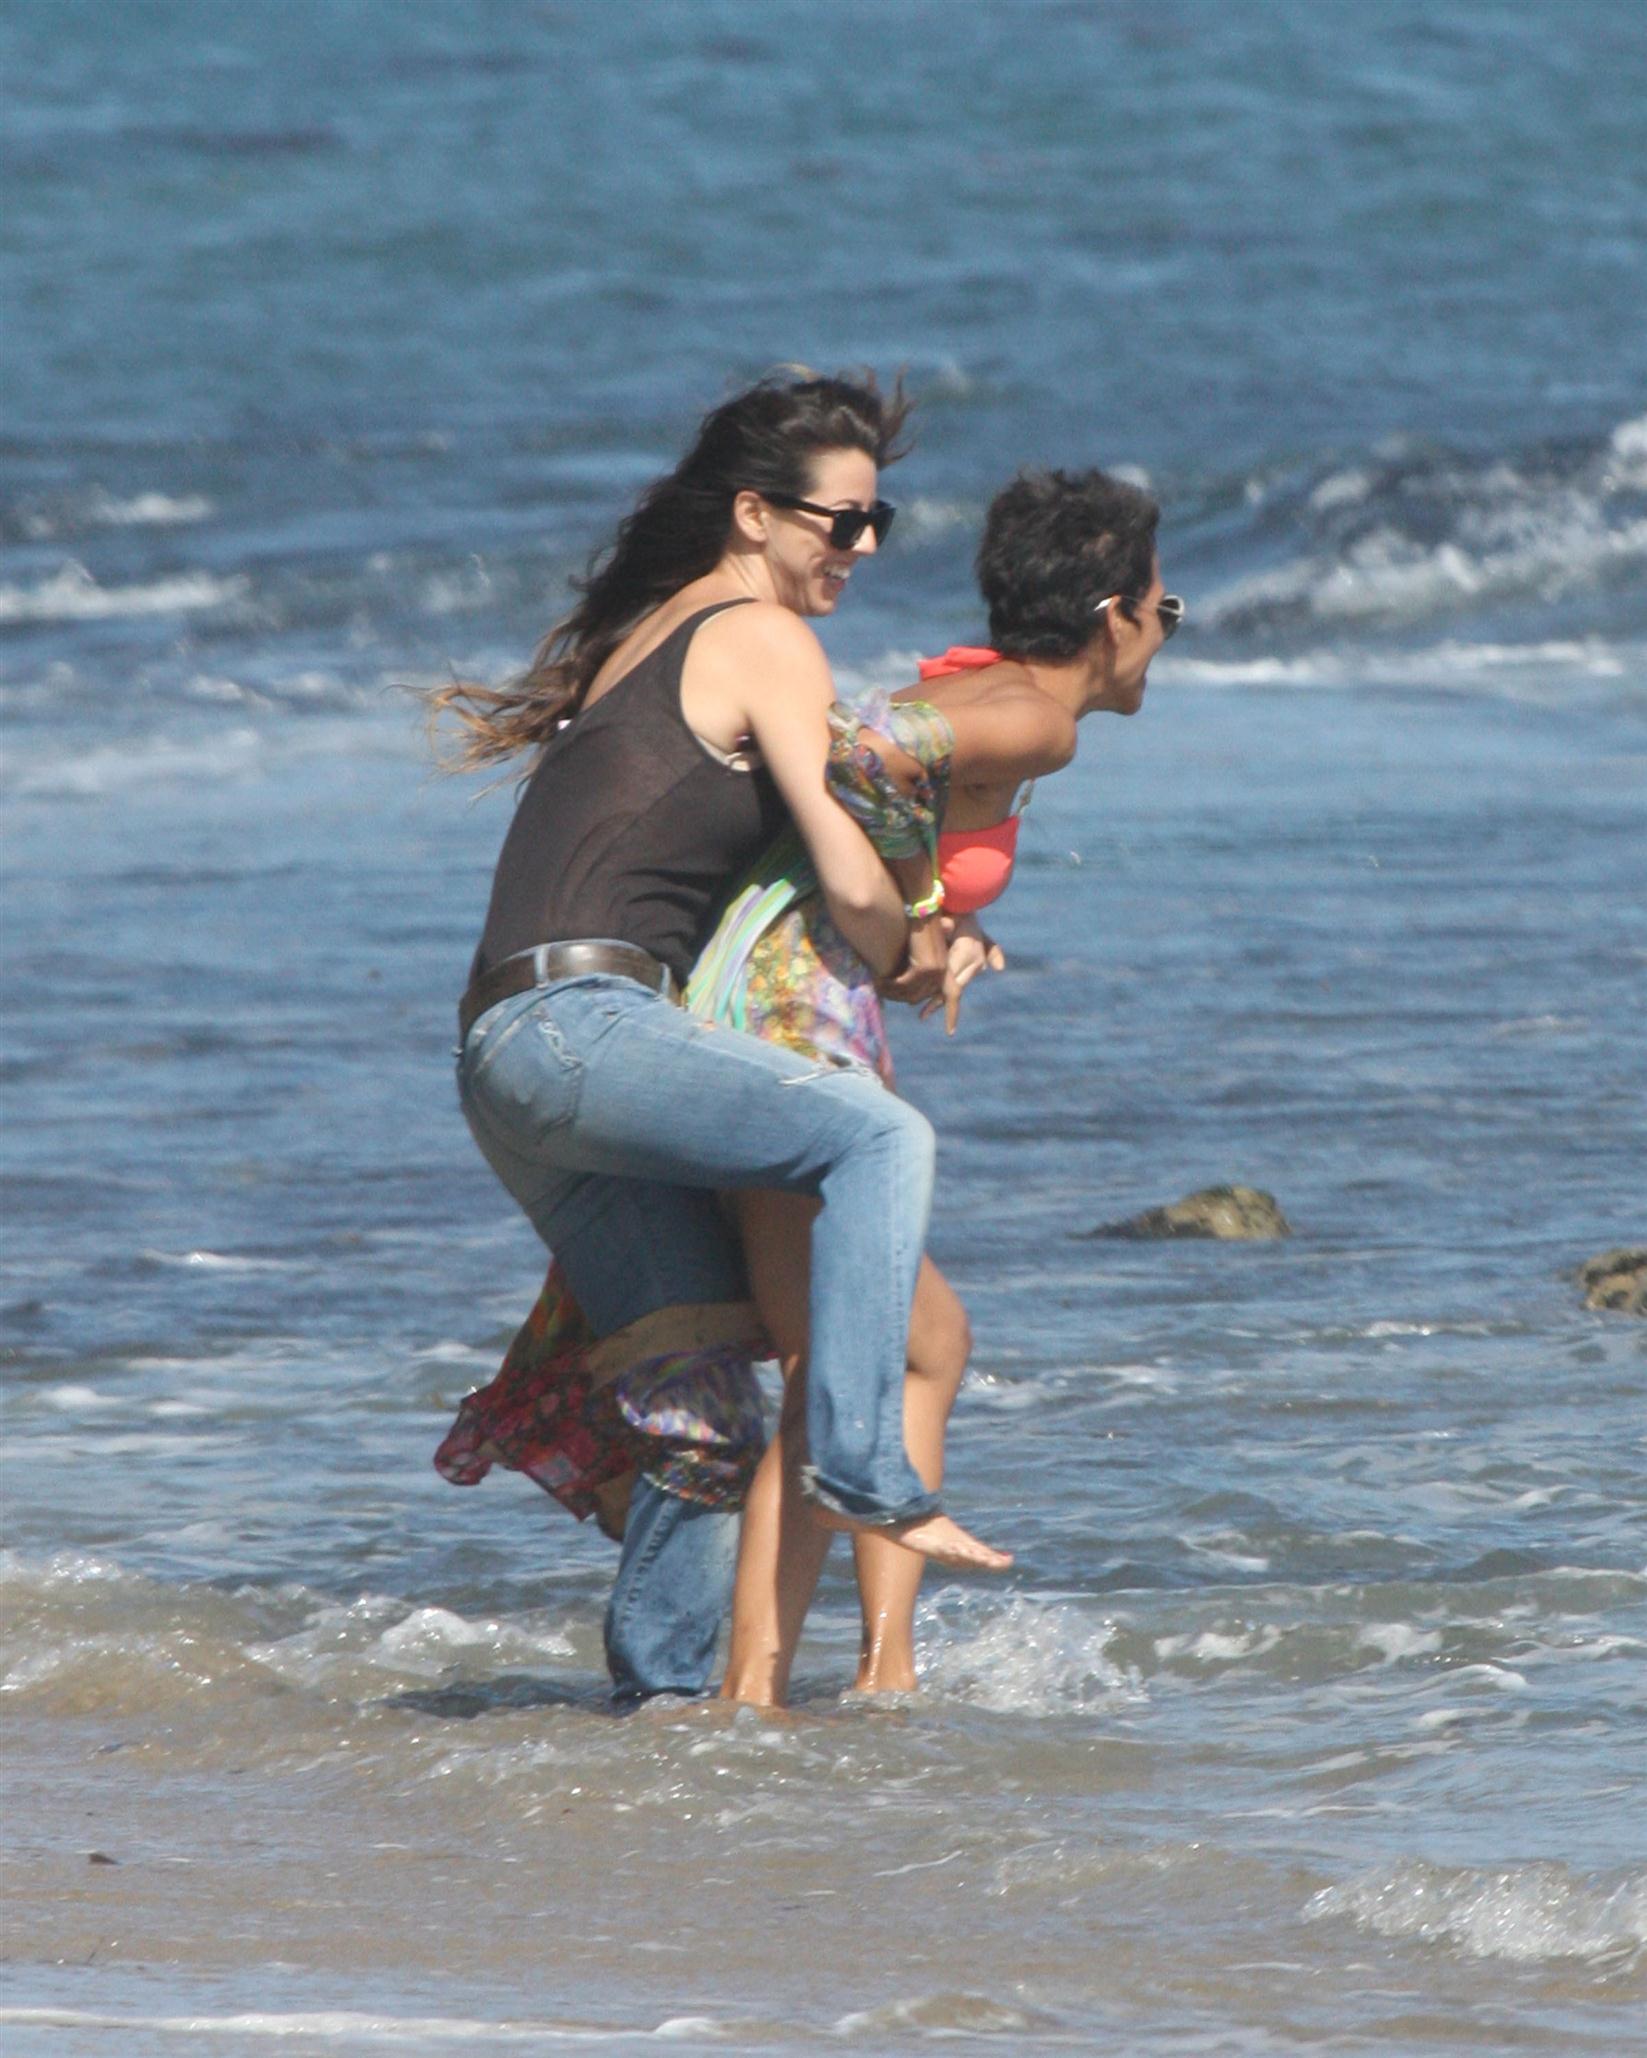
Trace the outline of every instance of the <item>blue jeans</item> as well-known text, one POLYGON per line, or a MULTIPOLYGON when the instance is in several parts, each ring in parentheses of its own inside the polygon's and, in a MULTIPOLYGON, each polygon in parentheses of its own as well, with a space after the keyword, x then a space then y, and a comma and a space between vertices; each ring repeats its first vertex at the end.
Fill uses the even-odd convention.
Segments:
POLYGON ((821 1505, 877 1525, 919 1518, 939 1505, 907 1459, 902 1422, 908 1324, 930 1207, 934 1149, 929 1123, 861 1068, 818 1061, 700 1020, 630 979, 585 975, 503 1000, 472 1025, 459 1059, 462 1108, 481 1150, 558 1259, 598 1334, 676 1300, 680 1266, 740 1270, 736 1238, 714 1198, 719 1189, 772 1188, 816 1194, 826 1203, 813 1230, 807 1399, 808 1491, 821 1505))
POLYGON ((701 1694, 709 1688, 719 1630, 731 1600, 740 1530, 740 1511, 692 1504, 642 1477, 636 1480, 629 1508, 619 1569, 605 1618, 605 1650, 616 1696, 630 1702, 660 1693, 701 1694))

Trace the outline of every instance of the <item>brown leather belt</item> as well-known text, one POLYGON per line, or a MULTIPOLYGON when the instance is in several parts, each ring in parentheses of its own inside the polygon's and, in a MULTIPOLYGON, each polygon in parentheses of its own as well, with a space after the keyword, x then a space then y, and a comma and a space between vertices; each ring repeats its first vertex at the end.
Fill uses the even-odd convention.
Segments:
POLYGON ((458 1006, 458 1022, 460 1043, 480 1016, 502 1001, 523 992, 571 978, 595 975, 618 976, 638 981, 671 1001, 681 999, 674 976, 667 966, 640 947, 617 940, 581 939, 540 945, 502 960, 469 985, 458 1006))

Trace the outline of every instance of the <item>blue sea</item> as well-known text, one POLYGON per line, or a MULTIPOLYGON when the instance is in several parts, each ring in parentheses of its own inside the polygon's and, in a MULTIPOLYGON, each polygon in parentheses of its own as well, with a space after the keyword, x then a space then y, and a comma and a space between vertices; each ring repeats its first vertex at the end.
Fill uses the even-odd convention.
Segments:
POLYGON ((1581 1261, 1647 1239, 1647 26, 1619 2, 1012 0, 594 6, 591 0, 13 0, 0 27, 0 679, 4 856, 5 1449, 0 1660, 7 1786, 0 2042, 20 2056, 609 2050, 1101 2053, 1130 2058, 1647 2050, 1647 1564, 1643 1323, 1584 1305, 1581 1261), (598 1628, 613 1551, 512 1474, 457 1492, 429 1464, 458 1397, 489 1374, 538 1285, 542 1254, 468 1141, 450 1087, 452 1019, 510 797, 435 772, 410 688, 517 667, 629 500, 732 385, 784 362, 905 372, 918 404, 894 538, 823 632, 844 693, 910 680, 916 655, 982 635, 969 565, 985 503, 1020 464, 1110 465, 1161 498, 1163 571, 1190 609, 1135 721, 1091 718, 1075 766, 1039 790, 997 929, 1010 965, 972 990, 958 1037, 899 1021, 899 1077, 942 1141, 933 1249, 969 1302, 978 1342, 952 1435, 953 1508, 1018 1555, 1004 1582, 931 1580, 920 1615, 921 1692, 892 1707, 853 1702, 854 1595, 831 1568, 785 1719, 669 1705, 620 1721, 605 1708, 598 1628), (1272 1191, 1295 1233, 1267 1244, 1110 1242, 1091 1228, 1230 1180, 1272 1191))

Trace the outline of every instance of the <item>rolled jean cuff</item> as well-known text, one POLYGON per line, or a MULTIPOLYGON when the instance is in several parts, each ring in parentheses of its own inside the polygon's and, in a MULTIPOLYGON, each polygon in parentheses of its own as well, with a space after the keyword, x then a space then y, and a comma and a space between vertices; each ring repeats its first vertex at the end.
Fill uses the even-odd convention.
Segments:
POLYGON ((923 1492, 896 1506, 890 1506, 883 1500, 833 1486, 822 1479, 817 1467, 808 1464, 800 1469, 801 1490, 806 1499, 825 1510, 871 1527, 890 1527, 925 1519, 940 1512, 940 1499, 934 1492, 923 1492))

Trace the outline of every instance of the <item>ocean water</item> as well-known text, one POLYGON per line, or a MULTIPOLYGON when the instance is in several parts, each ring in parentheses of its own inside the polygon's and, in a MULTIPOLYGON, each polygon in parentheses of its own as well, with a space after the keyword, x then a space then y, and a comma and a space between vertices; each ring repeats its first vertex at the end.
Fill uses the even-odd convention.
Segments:
POLYGON ((1573 1270, 1597 1249, 1647 1241, 1647 283, 1647 32, 1612 2, 1222 6, 1211 0, 649 5, 15 0, 2 25, 0 672, 4 852, 5 1447, 0 1675, 8 1788, 0 2042, 18 2055, 638 2049, 1219 2053, 1614 2053, 1647 2048, 1647 1552, 1641 1500, 1647 1331, 1583 1306, 1573 1270), (451 1017, 509 800, 433 774, 406 686, 518 663, 615 516, 729 383, 787 361, 908 369, 920 438, 887 485, 901 523, 824 634, 845 688, 908 679, 914 654, 978 635, 968 562, 988 496, 1023 461, 1131 466, 1164 501, 1163 567, 1191 608, 1136 721, 1091 720, 1076 765, 1039 792, 998 929, 1011 965, 972 994, 959 1038, 898 1024, 900 1074, 943 1144, 934 1248, 972 1308, 978 1349, 953 1432, 953 1505, 1019 1554, 1004 1583, 932 1581, 920 1617, 921 1693, 891 1708, 848 1700, 856 1615, 838 1567, 814 1614, 788 1719, 668 1705, 619 1721, 603 1705, 598 1626, 613 1554, 512 1476, 454 1492, 428 1464, 458 1396, 487 1374, 536 1288, 540 1254, 465 1136, 449 1086, 451 1017), (1269 1245, 1112 1243, 1090 1228, 1227 1179, 1273 1190, 1296 1233, 1269 1245))

